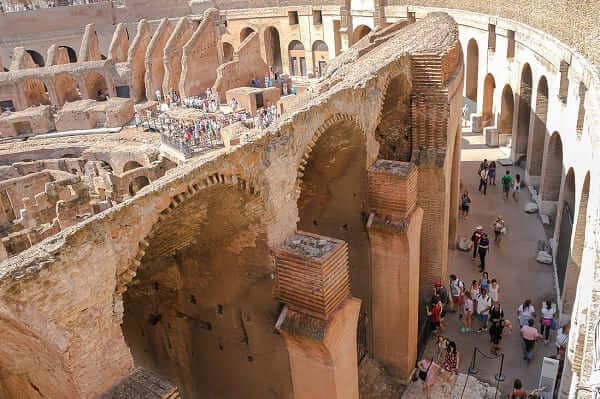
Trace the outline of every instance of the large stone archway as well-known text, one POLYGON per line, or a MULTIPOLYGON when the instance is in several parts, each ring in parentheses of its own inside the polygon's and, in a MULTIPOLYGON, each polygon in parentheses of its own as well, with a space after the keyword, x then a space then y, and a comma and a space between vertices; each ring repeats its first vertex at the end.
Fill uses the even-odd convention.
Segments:
POLYGON ((283 70, 283 61, 282 57, 280 36, 279 31, 274 27, 270 26, 265 29, 264 34, 264 42, 266 61, 267 65, 272 66, 277 71, 282 74, 283 70))
POLYGON ((537 184, 541 183, 540 178, 542 171, 544 147, 547 131, 546 123, 548 111, 548 84, 546 79, 543 75, 539 80, 537 88, 535 111, 533 115, 533 125, 532 134, 529 140, 531 141, 528 147, 527 159, 528 161, 527 171, 529 183, 537 184))
POLYGON ((541 192, 541 200, 546 201, 555 202, 559 200, 563 168, 563 145, 559 132, 554 132, 549 140, 548 147, 543 160, 543 166, 541 192))
POLYGON ((267 242, 263 198, 246 189, 246 182, 233 178, 216 175, 209 180, 228 184, 213 184, 169 208, 153 228, 135 278, 123 296, 125 309, 123 332, 137 365, 154 371, 177 385, 184 397, 255 398, 291 398, 291 378, 287 352, 282 336, 272 333, 280 306, 273 295, 273 267, 267 242))
POLYGON ((42 105, 46 105, 50 104, 50 101, 45 84, 39 79, 31 78, 24 81, 23 85, 25 97, 26 104, 28 107, 42 105))
POLYGON ((495 80, 492 74, 488 73, 485 78, 484 83, 484 95, 483 99, 482 120, 482 127, 493 126, 495 123, 493 103, 494 99, 494 92, 496 87, 495 80))
POLYGON ((513 126, 514 108, 514 97, 513 92, 511 87, 507 83, 504 87, 502 92, 500 117, 498 121, 498 128, 499 134, 512 135, 513 126))
POLYGON ((376 129, 375 136, 380 145, 378 158, 382 159, 409 162, 412 156, 412 149, 413 141, 411 136, 410 109, 410 96, 412 87, 410 83, 404 75, 399 75, 391 80, 388 85, 381 113, 381 121, 376 129))
POLYGON ((466 72, 465 87, 465 97, 477 103, 478 86, 479 64, 479 52, 477 43, 475 39, 470 39, 468 43, 467 50, 466 72))
POLYGON ((562 188, 562 192, 560 193, 561 201, 558 208, 555 230, 555 237, 557 240, 556 261, 555 259, 559 291, 562 297, 567 269, 571 255, 571 237, 574 224, 575 200, 576 196, 575 189, 575 173, 572 167, 567 172, 562 188))
POLYGON ((517 160, 528 153, 529 133, 530 128, 531 108, 532 78, 532 73, 530 65, 525 63, 521 75, 520 89, 518 99, 518 117, 517 122, 516 137, 513 145, 515 153, 515 159, 517 160))

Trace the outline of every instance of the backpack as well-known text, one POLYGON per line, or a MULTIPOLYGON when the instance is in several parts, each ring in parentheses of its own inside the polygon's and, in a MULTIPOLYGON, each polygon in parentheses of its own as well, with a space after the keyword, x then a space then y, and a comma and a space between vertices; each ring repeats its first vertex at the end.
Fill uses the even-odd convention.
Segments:
POLYGON ((452 297, 453 296, 459 296, 461 293, 461 289, 460 291, 461 286, 464 287, 464 283, 459 279, 456 280, 450 284, 450 289, 452 297))

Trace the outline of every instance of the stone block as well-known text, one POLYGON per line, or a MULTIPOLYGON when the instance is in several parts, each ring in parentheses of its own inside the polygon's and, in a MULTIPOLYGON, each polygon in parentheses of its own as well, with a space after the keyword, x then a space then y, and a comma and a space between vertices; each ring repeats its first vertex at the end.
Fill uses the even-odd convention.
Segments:
POLYGON ((482 123, 482 116, 479 114, 471 114, 471 124, 472 132, 475 133, 481 133, 483 132, 482 123))
POLYGON ((495 127, 486 127, 483 129, 485 140, 485 144, 489 147, 498 147, 499 145, 499 136, 498 129, 495 127))
POLYGON ((469 237, 459 237, 457 244, 457 249, 458 249, 462 251, 467 252, 471 251, 473 243, 472 242, 469 237))
POLYGON ((526 213, 530 213, 530 214, 538 212, 538 206, 537 204, 533 202, 530 202, 525 205, 524 210, 526 213))
POLYGON ((394 220, 398 220, 404 218, 415 207, 417 199, 417 169, 413 163, 383 160, 378 160, 368 169, 369 205, 370 211, 375 213, 382 218, 390 218, 394 220))
POLYGON ((547 264, 551 264, 553 263, 553 259, 552 255, 547 252, 543 251, 538 251, 536 258, 536 260, 538 263, 547 264))

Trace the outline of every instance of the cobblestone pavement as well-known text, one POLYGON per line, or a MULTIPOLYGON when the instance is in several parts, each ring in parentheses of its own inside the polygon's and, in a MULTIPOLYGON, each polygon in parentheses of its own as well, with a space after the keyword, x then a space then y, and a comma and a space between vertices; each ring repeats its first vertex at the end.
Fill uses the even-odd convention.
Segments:
MULTIPOLYGON (((486 197, 479 193, 477 172, 479 164, 486 157, 489 161, 506 157, 501 149, 490 149, 485 146, 481 135, 463 132, 462 144, 461 175, 462 183, 469 192, 472 200, 470 216, 465 220, 459 220, 458 236, 470 236, 475 226, 482 225, 492 237, 489 253, 486 260, 486 268, 491 278, 496 278, 501 286, 500 301, 506 317, 514 325, 513 332, 501 341, 501 350, 505 355, 503 369, 506 381, 500 384, 500 391, 509 392, 515 378, 520 378, 528 390, 538 386, 543 357, 555 354, 554 333, 551 334, 550 341, 546 346, 542 340, 536 344, 531 364, 522 359, 522 341, 518 330, 517 307, 526 299, 531 299, 537 311, 536 328, 539 328, 540 304, 547 298, 557 301, 552 267, 536 263, 535 257, 538 240, 545 239, 544 230, 537 214, 527 214, 522 210, 530 197, 527 189, 523 190, 518 204, 513 199, 503 200, 500 178, 508 168, 514 176, 517 172, 524 176, 524 171, 516 167, 503 167, 498 165, 498 186, 489 186, 486 197), (500 246, 494 244, 491 226, 497 215, 502 215, 506 222, 507 232, 500 246)), ((460 368, 463 373, 467 372, 475 347, 491 357, 488 333, 461 333, 458 314, 448 313, 444 335, 456 342, 461 356, 460 368)), ((471 254, 452 249, 449 253, 449 273, 456 273, 468 288, 472 280, 480 278, 477 262, 471 260, 471 254)), ((496 385, 495 374, 499 372, 500 359, 486 359, 479 356, 476 365, 479 370, 476 376, 480 380, 496 385)), ((435 351, 435 342, 431 338, 424 355, 430 358, 435 351)))

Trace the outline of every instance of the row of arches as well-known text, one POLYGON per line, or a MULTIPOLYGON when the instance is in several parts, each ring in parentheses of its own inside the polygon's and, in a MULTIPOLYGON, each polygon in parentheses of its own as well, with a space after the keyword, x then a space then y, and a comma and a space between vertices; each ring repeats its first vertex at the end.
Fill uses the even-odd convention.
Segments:
MULTIPOLYGON (((37 51, 30 49, 25 50, 31 57, 34 63, 39 67, 45 67, 46 63, 44 56, 37 51)), ((68 46, 60 46, 57 48, 66 50, 68 57, 68 63, 77 63, 77 55, 76 51, 72 48, 68 46)))
MULTIPOLYGON (((531 66, 526 62, 520 70, 519 91, 516 96, 510 84, 504 85, 500 97, 500 109, 496 116, 494 104, 496 81, 492 73, 486 73, 483 83, 482 126, 497 126, 500 134, 511 135, 514 160, 525 166, 528 183, 538 187, 540 205, 550 212, 551 221, 554 222, 554 237, 557 242, 555 257, 558 289, 562 298, 563 312, 569 313, 573 305, 577 280, 583 252, 583 243, 586 226, 590 181, 590 172, 585 173, 577 201, 575 168, 565 168, 563 139, 558 131, 550 133, 547 126, 549 95, 549 86, 547 76, 541 75, 537 80, 534 93, 534 79, 531 66)), ((478 97, 479 53, 476 39, 470 39, 467 45, 466 64, 465 97, 476 102, 478 97)), ((584 115, 583 98, 580 94, 580 112, 578 117, 577 126, 583 126, 582 115, 584 115)))

